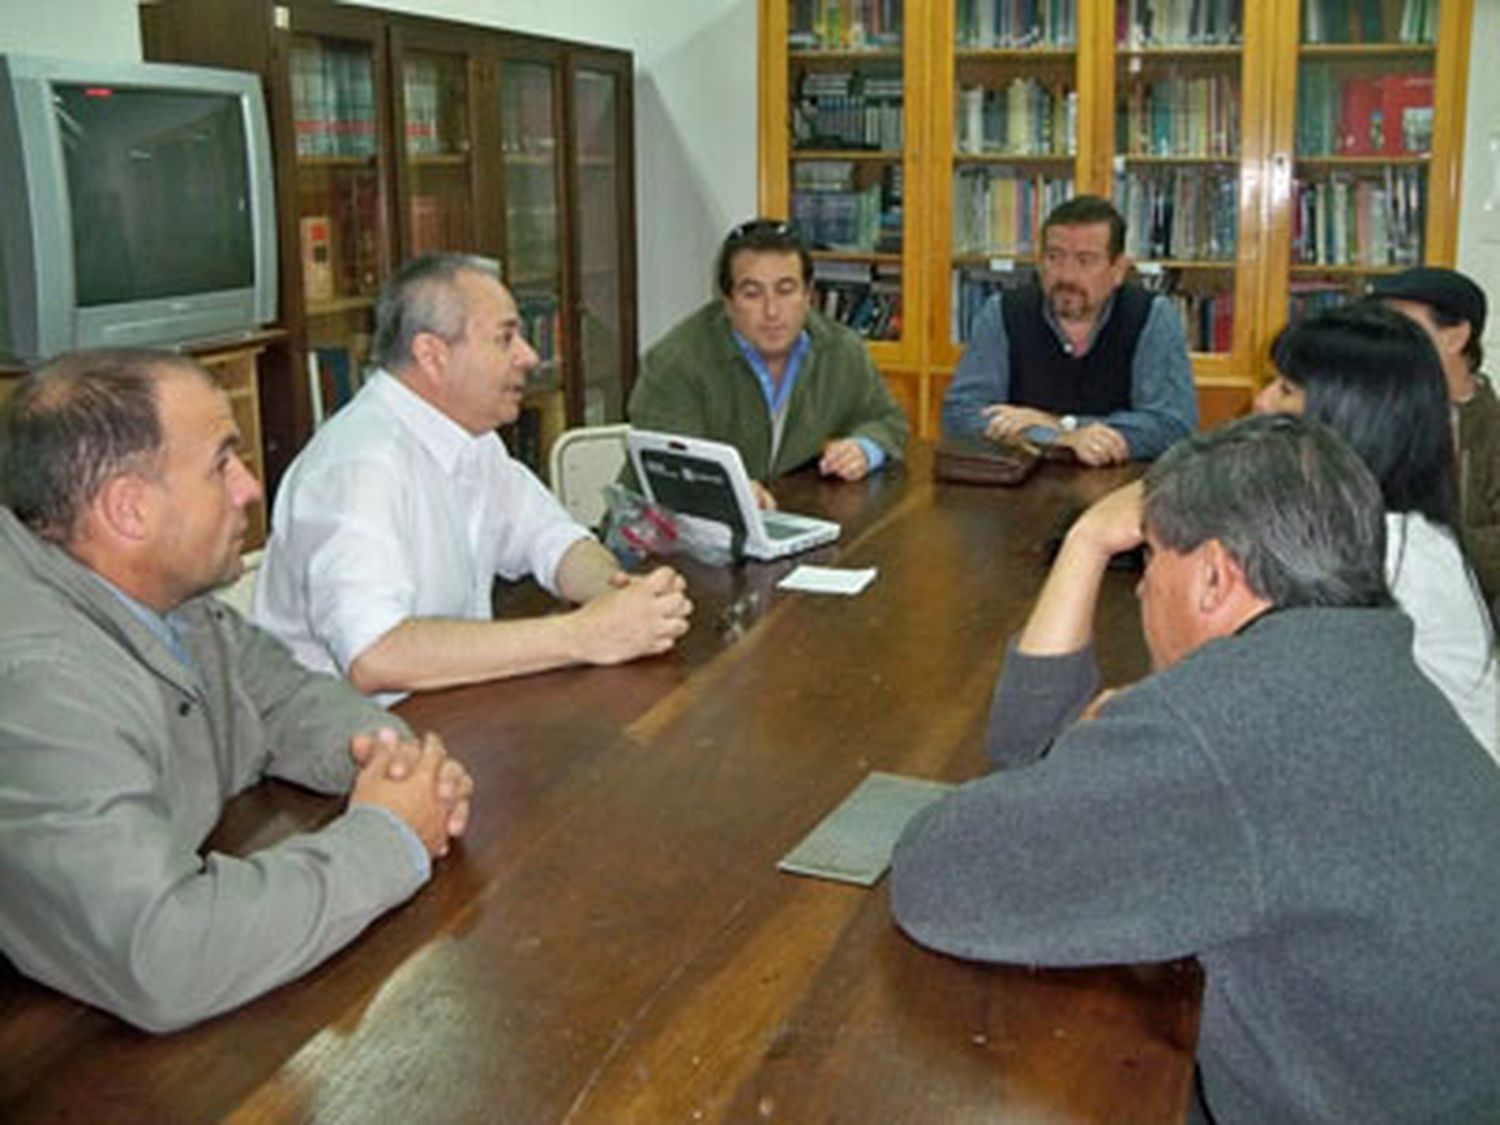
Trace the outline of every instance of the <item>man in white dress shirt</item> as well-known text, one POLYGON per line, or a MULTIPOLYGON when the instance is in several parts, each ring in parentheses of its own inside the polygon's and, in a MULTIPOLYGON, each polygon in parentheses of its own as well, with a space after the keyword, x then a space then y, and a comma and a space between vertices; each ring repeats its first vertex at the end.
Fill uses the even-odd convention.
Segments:
POLYGON ((485 258, 436 253, 409 261, 389 279, 377 306, 373 360, 379 367, 354 400, 319 430, 288 471, 275 501, 271 537, 255 590, 252 615, 310 668, 345 674, 359 690, 390 701, 407 692, 537 672, 575 663, 613 664, 669 650, 687 629, 691 607, 682 577, 666 566, 640 577, 625 575, 612 555, 571 518, 529 469, 510 457, 494 429, 518 417, 524 384, 538 357, 520 333, 517 306, 485 258), (491 590, 496 574, 513 579, 529 574, 552 593, 580 605, 571 613, 500 622, 491 619, 491 590))

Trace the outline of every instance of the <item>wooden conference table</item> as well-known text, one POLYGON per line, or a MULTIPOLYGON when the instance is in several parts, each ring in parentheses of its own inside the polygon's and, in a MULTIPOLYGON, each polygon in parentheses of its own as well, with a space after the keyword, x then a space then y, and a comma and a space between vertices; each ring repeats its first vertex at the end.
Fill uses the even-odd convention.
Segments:
MULTIPOLYGON (((479 793, 472 830, 424 891, 314 973, 237 1012, 171 1037, 153 1038, 0 969, 0 1120, 608 1123, 1164 1122, 1181 1120, 1190 1084, 1200 980, 1193 965, 1064 971, 972 965, 919 949, 893 926, 884 882, 872 890, 778 873, 774 863, 873 769, 959 781, 983 772, 980 736, 1004 636, 1020 625, 1046 571, 1039 548, 1062 510, 1104 492, 1121 474, 1050 467, 1015 491, 931 484, 929 452, 916 448, 910 465, 856 486, 795 477, 777 488, 785 507, 828 514, 845 524, 841 542, 799 560, 710 571, 687 566, 698 606, 692 630, 674 655, 619 668, 575 670, 411 698, 399 710, 416 728, 435 728, 475 774, 479 793), (854 599, 781 593, 772 587, 798 561, 880 568, 876 582, 854 599)), ((275 784, 236 800, 214 845, 247 851, 333 815, 336 803, 275 784)), ((1146 666, 1129 575, 1111 575, 1100 620, 1107 680, 1133 679, 1146 666)))

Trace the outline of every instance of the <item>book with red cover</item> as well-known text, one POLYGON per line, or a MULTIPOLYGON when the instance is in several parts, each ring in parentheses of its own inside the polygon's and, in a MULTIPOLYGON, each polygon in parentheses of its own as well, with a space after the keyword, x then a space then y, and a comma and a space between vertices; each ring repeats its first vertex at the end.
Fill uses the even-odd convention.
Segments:
POLYGON ((1435 81, 1431 75, 1394 74, 1382 77, 1382 104, 1385 123, 1383 153, 1390 154, 1430 151, 1431 144, 1435 81))
POLYGON ((1391 135, 1390 118, 1383 105, 1385 78, 1350 78, 1343 85, 1341 93, 1342 102, 1337 141, 1337 152, 1342 155, 1371 155, 1382 152, 1391 135))

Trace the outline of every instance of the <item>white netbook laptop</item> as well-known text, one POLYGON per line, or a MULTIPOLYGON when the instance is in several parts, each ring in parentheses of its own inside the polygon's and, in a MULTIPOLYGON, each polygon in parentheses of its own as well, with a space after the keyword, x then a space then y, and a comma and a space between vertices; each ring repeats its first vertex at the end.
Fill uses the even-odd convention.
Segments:
POLYGON ((629 457, 645 496, 683 517, 716 526, 726 538, 732 555, 770 561, 837 540, 842 530, 837 522, 782 511, 762 512, 755 503, 748 476, 738 451, 733 445, 697 438, 633 429, 627 435, 629 457))

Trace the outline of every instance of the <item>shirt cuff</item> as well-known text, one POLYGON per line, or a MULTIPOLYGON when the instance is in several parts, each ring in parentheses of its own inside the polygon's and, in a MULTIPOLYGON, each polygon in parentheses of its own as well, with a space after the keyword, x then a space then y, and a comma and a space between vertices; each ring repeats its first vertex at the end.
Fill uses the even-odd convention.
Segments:
POLYGON ((869 471, 874 472, 881 468, 887 459, 886 451, 872 440, 866 437, 856 436, 852 439, 857 443, 866 455, 869 471))
POLYGON ((367 809, 387 819, 397 830, 406 844, 412 858, 414 871, 418 874, 421 882, 425 883, 430 879, 432 868, 431 859, 421 840, 413 829, 399 816, 388 808, 372 803, 358 802, 351 804, 351 809, 367 809))

